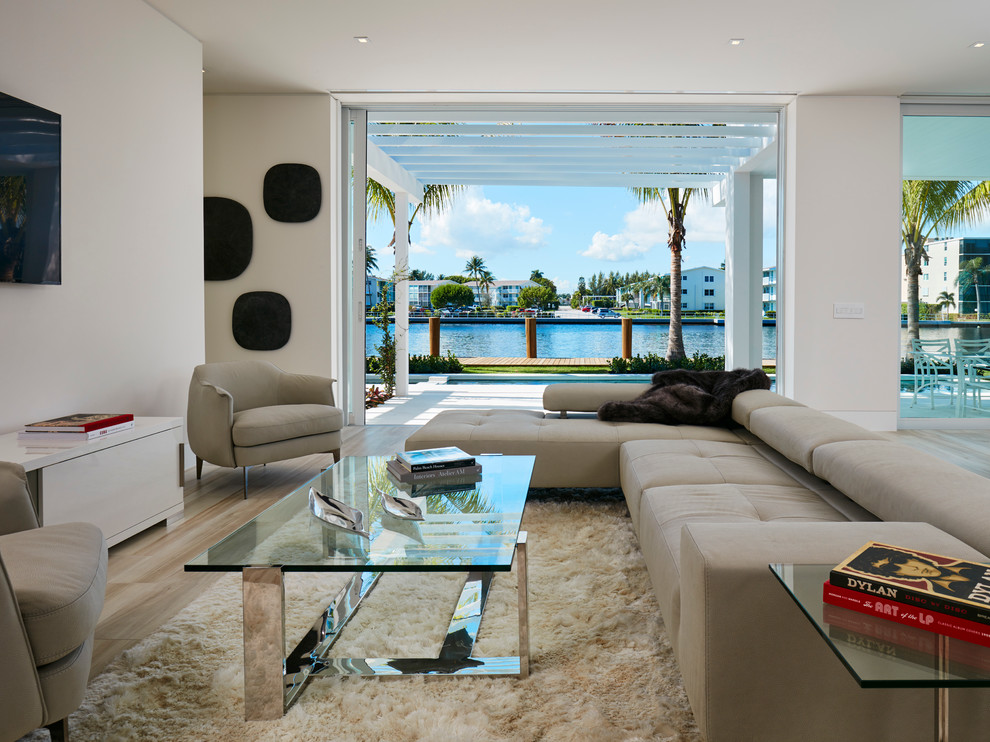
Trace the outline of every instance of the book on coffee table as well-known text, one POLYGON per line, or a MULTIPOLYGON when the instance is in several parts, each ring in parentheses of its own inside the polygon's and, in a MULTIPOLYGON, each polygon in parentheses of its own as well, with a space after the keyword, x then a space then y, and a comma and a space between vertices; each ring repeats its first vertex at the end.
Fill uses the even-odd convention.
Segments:
POLYGON ((482 468, 480 464, 419 471, 410 471, 395 459, 391 459, 386 462, 386 469, 389 475, 395 478, 398 482, 412 484, 439 482, 451 483, 455 482, 467 484, 481 481, 481 474, 482 468))
POLYGON ((871 541, 830 571, 829 584, 881 599, 990 626, 990 565, 958 559, 904 547, 890 545, 871 541))
POLYGON ((450 469, 475 466, 476 459, 459 448, 450 446, 438 448, 398 452, 395 459, 398 463, 410 472, 422 472, 441 469, 450 469))

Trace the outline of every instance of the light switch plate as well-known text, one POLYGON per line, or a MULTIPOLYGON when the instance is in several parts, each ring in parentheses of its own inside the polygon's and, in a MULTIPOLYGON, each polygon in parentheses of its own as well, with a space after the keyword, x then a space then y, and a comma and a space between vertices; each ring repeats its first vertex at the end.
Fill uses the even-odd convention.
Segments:
POLYGON ((864 303, 833 303, 833 317, 837 319, 863 319, 865 315, 864 303))

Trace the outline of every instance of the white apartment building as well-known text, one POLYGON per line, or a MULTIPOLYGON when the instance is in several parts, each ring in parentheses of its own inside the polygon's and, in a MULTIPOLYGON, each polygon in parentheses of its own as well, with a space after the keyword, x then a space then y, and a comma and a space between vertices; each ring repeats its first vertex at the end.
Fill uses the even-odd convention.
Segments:
POLYGON ((770 266, 763 269, 762 288, 762 295, 763 311, 765 315, 769 312, 777 312, 777 270, 776 266, 770 266))
MULTIPOLYGON (((517 304, 520 291, 524 288, 539 285, 529 280, 495 280, 488 290, 489 302, 483 301, 483 291, 476 281, 470 281, 465 284, 473 290, 475 306, 485 306, 502 307, 517 304)), ((445 279, 439 280, 421 280, 408 282, 410 307, 426 309, 431 308, 430 295, 437 286, 455 282, 445 279)))
POLYGON ((686 311, 725 311, 725 273, 723 269, 702 266, 688 269, 682 271, 681 287, 681 310, 686 311))
MULTIPOLYGON (((959 292, 958 279, 961 266, 974 258, 982 258, 984 267, 990 267, 990 238, 940 238, 929 240, 926 247, 929 257, 922 267, 922 274, 919 278, 919 302, 936 304, 943 292, 953 295, 956 306, 949 306, 951 313, 971 314, 976 312, 976 291, 972 286, 966 292, 959 292)), ((981 311, 985 312, 990 306, 990 276, 979 279, 981 311)), ((907 302, 907 276, 902 272, 901 302, 907 302)))

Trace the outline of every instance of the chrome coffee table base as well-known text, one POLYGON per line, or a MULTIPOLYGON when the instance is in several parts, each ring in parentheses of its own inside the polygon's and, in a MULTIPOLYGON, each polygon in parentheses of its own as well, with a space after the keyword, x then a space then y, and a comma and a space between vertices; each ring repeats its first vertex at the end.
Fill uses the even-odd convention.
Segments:
POLYGON ((377 583, 381 572, 357 572, 330 604, 292 652, 285 656, 284 595, 283 571, 278 567, 251 567, 243 569, 245 719, 250 720, 279 719, 298 697, 309 680, 314 677, 355 675, 372 676, 423 675, 511 675, 527 678, 529 671, 528 583, 527 574, 527 533, 520 530, 515 547, 518 582, 519 656, 499 657, 472 657, 494 571, 472 571, 467 577, 438 656, 429 658, 332 658, 326 656, 348 622, 377 583))

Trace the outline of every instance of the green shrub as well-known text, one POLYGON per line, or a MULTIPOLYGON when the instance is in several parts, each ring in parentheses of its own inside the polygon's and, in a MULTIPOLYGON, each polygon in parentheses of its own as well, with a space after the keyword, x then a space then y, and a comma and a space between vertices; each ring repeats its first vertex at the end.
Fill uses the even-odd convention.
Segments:
MULTIPOLYGON (((459 373, 464 369, 458 358, 449 350, 446 356, 413 355, 409 356, 409 373, 423 374, 428 373, 459 373)), ((366 360, 366 373, 380 375, 381 371, 381 362, 379 356, 368 356, 366 360)))
POLYGON ((446 356, 432 356, 426 355, 416 356, 414 355, 409 357, 409 373, 458 373, 462 371, 463 367, 458 358, 449 350, 446 356))
POLYGON ((700 370, 724 370, 725 364, 724 356, 711 357, 705 354, 696 353, 690 357, 686 357, 677 361, 670 361, 654 353, 649 353, 645 357, 637 355, 630 359, 614 357, 609 361, 609 374, 651 374, 659 371, 677 369, 700 370))

